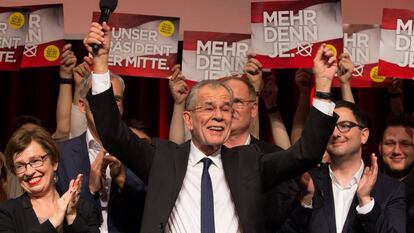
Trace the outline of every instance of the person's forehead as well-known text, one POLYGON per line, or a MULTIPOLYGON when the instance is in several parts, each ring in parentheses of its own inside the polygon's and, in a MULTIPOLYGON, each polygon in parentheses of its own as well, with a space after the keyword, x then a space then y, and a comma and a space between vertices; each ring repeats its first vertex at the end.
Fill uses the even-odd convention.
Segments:
POLYGON ((338 107, 340 108, 335 108, 335 113, 338 114, 339 117, 338 122, 341 121, 346 121, 344 120, 356 122, 356 118, 353 113, 352 110, 349 109, 344 107, 338 107))
POLYGON ((240 96, 245 97, 249 95, 249 90, 247 86, 242 80, 238 79, 230 79, 225 82, 225 85, 232 89, 233 93, 236 96, 234 97, 238 97, 240 96))
POLYGON ((393 137, 410 140, 413 140, 414 134, 414 129, 412 128, 400 126, 390 126, 385 129, 383 137, 385 138, 389 137, 393 137))
POLYGON ((43 148, 37 141, 33 140, 21 153, 17 154, 14 155, 14 160, 17 161, 24 160, 24 159, 42 155, 46 152, 45 151, 43 148))
POLYGON ((198 96, 198 103, 203 103, 210 102, 214 103, 215 102, 229 102, 231 98, 229 93, 225 87, 219 86, 218 86, 207 85, 202 87, 199 91, 198 96))

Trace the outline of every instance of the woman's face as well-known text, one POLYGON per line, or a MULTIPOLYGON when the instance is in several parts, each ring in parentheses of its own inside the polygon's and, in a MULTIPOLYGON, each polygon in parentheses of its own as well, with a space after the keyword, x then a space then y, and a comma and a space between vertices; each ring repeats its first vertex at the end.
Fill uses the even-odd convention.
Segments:
POLYGON ((54 173, 56 170, 58 165, 57 163, 53 164, 51 161, 50 155, 47 154, 40 144, 33 140, 29 145, 24 151, 19 154, 14 156, 14 161, 15 171, 21 185, 24 190, 31 196, 37 196, 35 197, 43 196, 49 192, 55 189, 53 178, 54 180, 54 173))

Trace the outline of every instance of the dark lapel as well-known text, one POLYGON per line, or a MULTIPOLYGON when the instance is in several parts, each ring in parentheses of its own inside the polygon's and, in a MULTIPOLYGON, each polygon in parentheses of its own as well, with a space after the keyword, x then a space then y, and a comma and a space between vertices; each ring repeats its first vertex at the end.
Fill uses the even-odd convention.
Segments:
POLYGON ((86 178, 87 182, 89 180, 90 166, 90 162, 86 141, 86 132, 79 137, 79 142, 72 149, 75 156, 73 156, 74 164, 79 167, 77 167, 73 168, 84 174, 84 181, 86 178))
POLYGON ((358 200, 356 194, 355 194, 346 219, 344 224, 342 232, 344 233, 348 232, 352 232, 353 226, 354 221, 355 223, 356 211, 356 207, 358 203, 358 200))
POLYGON ((27 225, 27 228, 34 227, 38 226, 40 224, 32 206, 29 196, 25 193, 20 197, 17 199, 20 199, 23 209, 24 213, 25 224, 27 225))
POLYGON ((227 181, 230 191, 233 200, 235 205, 236 211, 238 213, 240 213, 240 209, 241 204, 238 198, 238 195, 234 195, 238 193, 239 193, 238 187, 240 187, 239 180, 239 163, 237 154, 236 150, 233 150, 228 148, 224 146, 222 146, 221 153, 222 166, 223 166, 225 177, 227 181))
MULTIPOLYGON (((187 169, 188 162, 190 150, 190 140, 178 146, 177 145, 177 150, 172 150, 171 152, 174 159, 175 164, 174 187, 174 191, 171 205, 173 206, 174 205, 182 186, 183 182, 187 169)), ((168 153, 170 152, 165 152, 168 153)))
POLYGON ((329 170, 327 166, 322 168, 317 168, 318 173, 317 171, 315 178, 315 185, 316 185, 321 199, 321 203, 314 203, 318 205, 322 205, 314 208, 322 208, 323 211, 328 224, 329 230, 332 233, 336 233, 336 226, 335 215, 334 202, 332 186, 331 180, 329 174, 329 170))

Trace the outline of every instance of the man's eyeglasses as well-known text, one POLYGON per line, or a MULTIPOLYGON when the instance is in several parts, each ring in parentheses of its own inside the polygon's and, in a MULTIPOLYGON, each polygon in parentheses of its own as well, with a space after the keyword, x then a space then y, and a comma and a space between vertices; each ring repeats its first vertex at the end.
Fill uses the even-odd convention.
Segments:
POLYGON ((233 101, 233 107, 236 108, 241 109, 245 107, 246 103, 253 103, 257 100, 246 100, 239 98, 234 98, 233 101))
POLYGON ((351 121, 340 121, 342 122, 337 122, 336 124, 336 128, 342 133, 346 133, 350 131, 353 127, 357 127, 361 129, 366 127, 364 127, 358 124, 351 121))
POLYGON ((20 174, 25 172, 27 168, 27 165, 29 165, 33 168, 38 168, 42 166, 46 157, 49 155, 47 153, 39 157, 32 159, 30 162, 26 163, 18 163, 14 164, 14 167, 16 174, 20 174))
POLYGON ((208 115, 211 115, 217 111, 217 108, 223 114, 232 114, 233 110, 230 104, 225 104, 221 106, 216 106, 212 104, 205 104, 205 105, 197 107, 196 107, 193 109, 187 110, 190 111, 197 112, 208 115))

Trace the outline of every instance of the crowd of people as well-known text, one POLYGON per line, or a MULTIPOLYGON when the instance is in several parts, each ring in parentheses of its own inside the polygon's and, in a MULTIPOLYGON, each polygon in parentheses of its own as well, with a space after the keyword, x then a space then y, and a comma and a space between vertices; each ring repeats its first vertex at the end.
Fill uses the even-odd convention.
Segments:
POLYGON ((244 75, 201 81, 190 88, 183 75, 179 64, 172 67, 169 85, 174 104, 170 127, 169 140, 156 139, 144 123, 136 120, 122 121, 125 84, 122 77, 109 71, 108 66, 109 46, 111 42, 110 27, 106 24, 92 23, 83 43, 90 54, 79 65, 70 44, 64 47, 61 55, 59 95, 57 100, 56 131, 51 134, 44 129, 40 120, 33 116, 22 116, 17 119, 15 129, 0 157, 0 232, 158 232, 199 232, 203 233, 226 232, 313 232, 317 233, 330 232, 414 232, 414 116, 405 113, 401 99, 401 79, 395 79, 389 89, 392 113, 384 123, 384 131, 378 147, 379 154, 366 155, 364 148, 370 137, 370 124, 366 113, 355 101, 350 84, 354 67, 349 55, 345 53, 337 58, 327 46, 321 45, 314 59, 313 69, 298 69, 295 75, 295 82, 300 92, 299 100, 290 133, 285 125, 278 106, 278 87, 274 77, 263 71, 261 63, 251 53, 244 68, 244 75), (267 124, 271 126, 272 143, 259 138, 260 130, 267 124), (338 79, 342 97, 333 103, 332 84, 334 79, 338 79), (263 103, 270 123, 260 122, 259 103, 263 103), (91 44, 99 44, 99 49, 93 52, 91 44))

